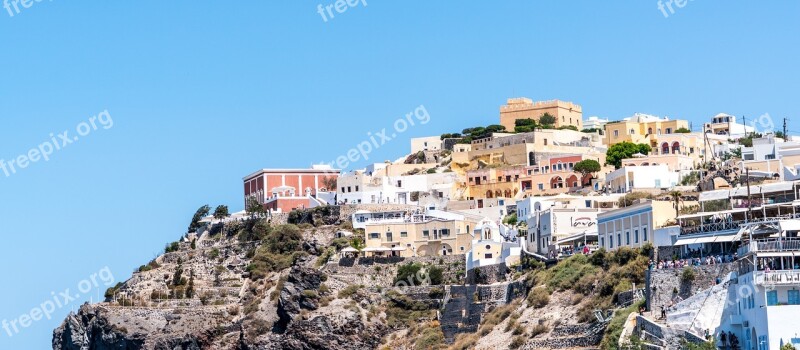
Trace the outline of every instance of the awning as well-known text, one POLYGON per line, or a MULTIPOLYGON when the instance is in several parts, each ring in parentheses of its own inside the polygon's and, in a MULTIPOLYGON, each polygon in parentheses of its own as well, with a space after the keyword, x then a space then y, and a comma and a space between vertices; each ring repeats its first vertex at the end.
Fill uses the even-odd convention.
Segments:
POLYGON ((732 242, 737 240, 737 235, 728 235, 724 236, 717 236, 715 243, 732 242))
POLYGON ((393 247, 392 246, 391 251, 404 251, 408 248, 407 247, 399 246, 395 247, 393 247))
POLYGON ((716 200, 728 199, 730 196, 730 190, 725 189, 723 190, 705 191, 700 193, 698 201, 702 202, 716 200))
POLYGON ((556 244, 562 244, 570 242, 579 241, 581 241, 585 239, 591 237, 595 239, 593 240, 597 240, 598 234, 597 232, 584 232, 576 234, 564 238, 557 241, 556 244))
POLYGON ((717 236, 695 237, 691 237, 681 238, 677 240, 674 246, 685 245, 697 244, 714 243, 718 243, 731 242, 737 239, 737 235, 726 235, 722 236, 717 236))
POLYGON ((687 245, 694 244, 694 242, 698 239, 694 238, 681 238, 683 239, 678 239, 674 244, 674 246, 687 245))
POLYGON ((358 250, 354 248, 350 247, 347 247, 341 250, 341 252, 345 253, 354 252, 358 252, 358 250))
POLYGON ((782 220, 778 223, 782 231, 800 231, 800 220, 782 220))

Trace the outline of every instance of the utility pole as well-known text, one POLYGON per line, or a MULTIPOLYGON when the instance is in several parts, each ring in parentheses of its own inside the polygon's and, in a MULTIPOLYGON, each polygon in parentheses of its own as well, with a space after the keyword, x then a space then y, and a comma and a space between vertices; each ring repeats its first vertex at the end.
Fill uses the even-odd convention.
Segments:
POLYGON ((743 133, 745 138, 747 137, 747 133, 746 129, 747 127, 746 116, 743 115, 742 118, 743 118, 743 122, 744 128, 743 133))
POLYGON ((787 140, 787 118, 783 118, 783 137, 785 143, 787 140))
POLYGON ((748 200, 747 198, 748 204, 747 219, 745 220, 749 222, 752 217, 751 215, 752 207, 752 203, 750 199, 751 193, 750 183, 749 172, 749 168, 745 166, 746 178, 747 194, 748 200))

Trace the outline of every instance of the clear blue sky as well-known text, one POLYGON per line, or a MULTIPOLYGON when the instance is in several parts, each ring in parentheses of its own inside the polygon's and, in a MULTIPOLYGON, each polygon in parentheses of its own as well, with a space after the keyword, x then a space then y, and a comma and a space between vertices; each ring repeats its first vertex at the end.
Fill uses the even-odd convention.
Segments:
MULTIPOLYGON (((793 1, 691 1, 666 19, 654 1, 370 1, 323 21, 315 1, 170 2, 158 1, 73 2, 41 1, 11 17, 0 7, 0 159, 11 160, 64 131, 108 109, 114 127, 97 130, 8 178, 0 171, 0 215, 1 223, 0 321, 15 319, 69 287, 74 295, 79 282, 107 265, 120 281, 183 233, 194 210, 202 204, 229 204, 232 210, 242 210, 242 176, 263 167, 307 167, 313 162, 330 161, 422 104, 432 117, 428 125, 415 127, 372 154, 373 160, 395 159, 407 151, 409 137, 434 135, 498 122, 498 107, 512 96, 575 101, 584 107, 584 114, 617 119, 639 112, 689 119, 697 126, 719 111, 751 117, 767 113, 776 118, 790 117, 790 130, 799 130, 800 3, 793 1)), ((78 301, 11 337, 0 328, 0 349, 49 349, 51 332, 78 301)))

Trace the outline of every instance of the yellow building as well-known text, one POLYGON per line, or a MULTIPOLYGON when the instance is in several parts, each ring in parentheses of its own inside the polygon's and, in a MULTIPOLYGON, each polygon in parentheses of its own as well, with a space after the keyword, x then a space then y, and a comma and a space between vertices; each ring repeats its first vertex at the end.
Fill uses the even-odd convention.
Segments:
POLYGON ((368 224, 365 230, 366 252, 392 251, 392 247, 401 257, 426 256, 464 254, 471 249, 472 235, 472 229, 476 227, 476 222, 468 220, 448 220, 439 218, 416 216, 401 223, 384 223, 368 224))
POLYGON ((531 119, 537 121, 546 113, 552 115, 556 120, 555 127, 568 126, 575 126, 578 130, 582 129, 582 106, 569 102, 557 100, 543 101, 534 101, 528 98, 512 98, 507 100, 507 104, 500 107, 500 124, 506 127, 507 131, 514 131, 515 127, 515 121, 521 119, 531 119))
POLYGON ((605 125, 605 144, 609 146, 626 141, 635 143, 652 144, 659 136, 675 134, 677 130, 682 128, 689 129, 688 121, 684 120, 672 120, 665 118, 661 118, 649 115, 637 113, 632 117, 620 121, 610 122, 605 125))

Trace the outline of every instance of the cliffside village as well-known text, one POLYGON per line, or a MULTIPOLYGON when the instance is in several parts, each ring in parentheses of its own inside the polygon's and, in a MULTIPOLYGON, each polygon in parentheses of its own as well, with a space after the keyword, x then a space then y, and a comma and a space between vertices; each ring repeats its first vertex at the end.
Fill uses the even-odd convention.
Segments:
POLYGON ((468 272, 476 268, 497 267, 512 269, 526 256, 551 262, 577 254, 589 254, 601 248, 609 251, 653 245, 655 253, 650 270, 729 263, 736 267, 729 280, 719 282, 749 286, 754 292, 746 298, 731 297, 730 304, 704 324, 691 323, 697 334, 713 328, 736 337, 746 349, 778 348, 785 342, 799 343, 796 320, 791 317, 800 310, 800 200, 800 139, 786 135, 786 130, 767 130, 781 121, 747 120, 723 113, 708 117, 703 125, 692 125, 689 121, 638 113, 620 120, 583 117, 581 105, 558 100, 536 101, 526 98, 512 98, 499 108, 499 123, 458 133, 411 139, 409 154, 397 160, 371 164, 362 169, 347 171, 320 164, 307 169, 262 169, 243 178, 245 202, 256 200, 271 214, 330 205, 352 208, 353 232, 340 232, 343 236, 361 235, 364 249, 346 248, 341 254, 364 256, 396 256, 405 257, 462 255, 468 272))

